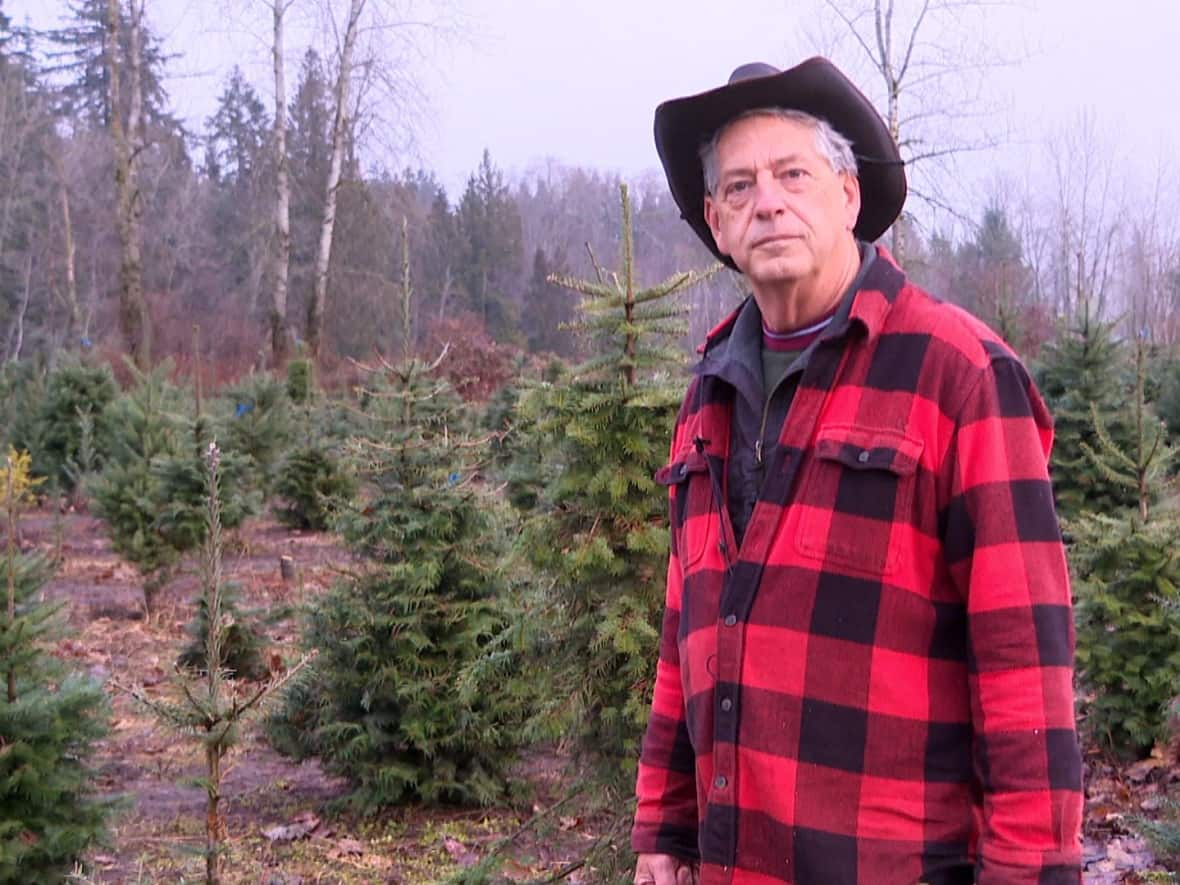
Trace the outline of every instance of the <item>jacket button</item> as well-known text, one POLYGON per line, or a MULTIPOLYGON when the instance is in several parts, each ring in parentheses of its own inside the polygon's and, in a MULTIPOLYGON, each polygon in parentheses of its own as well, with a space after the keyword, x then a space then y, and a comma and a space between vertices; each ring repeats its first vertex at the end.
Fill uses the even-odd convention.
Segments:
POLYGON ((725 789, 727 785, 727 780, 725 776, 717 776, 714 781, 714 786, 718 789, 725 789))
POLYGON ((725 626, 731 627, 735 625, 737 620, 735 614, 730 614, 725 616, 724 621, 725 626))
POLYGON ((857 460, 861 463, 867 463, 870 458, 870 451, 865 450, 858 453, 857 460))
POLYGON ((733 707, 733 703, 731 699, 727 697, 721 700, 720 706, 722 711, 727 712, 731 711, 733 707))

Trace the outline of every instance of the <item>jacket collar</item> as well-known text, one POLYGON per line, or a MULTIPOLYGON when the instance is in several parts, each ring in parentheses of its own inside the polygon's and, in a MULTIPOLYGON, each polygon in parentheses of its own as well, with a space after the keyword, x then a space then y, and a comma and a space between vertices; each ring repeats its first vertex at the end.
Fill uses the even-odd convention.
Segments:
MULTIPOLYGON (((905 278, 884 246, 861 243, 861 268, 843 298, 835 316, 819 340, 828 340, 846 335, 854 323, 862 326, 869 340, 879 334, 889 310, 905 278)), ((698 349, 703 355, 694 372, 700 376, 714 375, 741 389, 761 378, 761 315, 753 296, 748 296, 734 311, 709 332, 704 343, 698 349)))

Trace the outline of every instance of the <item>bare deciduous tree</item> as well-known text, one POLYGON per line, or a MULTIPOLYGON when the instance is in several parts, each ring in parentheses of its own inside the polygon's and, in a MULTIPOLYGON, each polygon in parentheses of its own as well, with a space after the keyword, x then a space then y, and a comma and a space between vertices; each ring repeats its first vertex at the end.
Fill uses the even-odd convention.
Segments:
POLYGON ((329 291, 329 274, 337 198, 341 174, 347 164, 351 174, 360 174, 358 156, 362 143, 374 143, 386 159, 400 155, 409 147, 426 111, 420 79, 422 65, 427 64, 427 49, 437 41, 466 37, 462 16, 445 0, 348 0, 346 17, 341 21, 338 13, 343 0, 316 0, 323 23, 322 32, 330 35, 334 42, 331 53, 335 66, 331 169, 328 179, 314 271, 314 289, 308 311, 305 335, 310 354, 319 355, 329 291))
POLYGON ((1052 288, 1057 315, 1072 316, 1081 308, 1080 297, 1091 299, 1090 307, 1095 317, 1107 317, 1112 293, 1112 283, 1123 230, 1119 220, 1124 216, 1119 197, 1122 184, 1115 177, 1114 151, 1110 145, 1102 143, 1093 114, 1083 112, 1074 124, 1061 130, 1047 141, 1048 157, 1056 190, 1051 217, 1055 235, 1052 269, 1052 288))
MULTIPOLYGON (((955 210, 956 200, 947 194, 947 180, 954 158, 967 152, 989 149, 1001 142, 992 108, 982 100, 985 72, 1011 62, 986 41, 985 14, 1008 4, 991 0, 822 0, 825 7, 835 14, 844 28, 840 34, 814 38, 832 45, 826 50, 837 55, 844 37, 851 39, 882 85, 883 114, 909 172, 910 194, 938 210, 947 211, 969 223, 973 221, 955 210), (985 131, 977 124, 986 117, 991 126, 985 131)), ((891 247, 899 262, 905 258, 904 226, 893 226, 891 247)))
POLYGON ((1154 179, 1146 189, 1146 193, 1133 201, 1139 210, 1130 214, 1126 248, 1121 263, 1123 270, 1123 291, 1122 306, 1132 335, 1140 337, 1152 346, 1172 347, 1180 341, 1180 318, 1176 312, 1180 265, 1180 235, 1174 223, 1177 207, 1177 190, 1176 171, 1162 160, 1157 165, 1154 179))
POLYGON ((284 51, 285 41, 285 15, 294 0, 267 0, 271 8, 273 23, 272 57, 275 93, 274 116, 274 159, 276 172, 275 193, 275 218, 274 276, 269 318, 269 333, 272 364, 281 369, 289 355, 290 332, 287 322, 287 302, 290 256, 291 251, 289 159, 287 149, 287 108, 284 51))
POLYGON ((141 248, 142 199, 138 183, 138 166, 143 147, 142 122, 142 68, 140 54, 140 40, 144 0, 128 0, 130 88, 128 119, 125 126, 121 116, 119 41, 121 15, 120 0, 107 0, 107 61, 111 108, 110 123, 115 152, 116 210, 121 252, 120 277, 120 325, 130 355, 141 371, 149 368, 151 347, 151 323, 143 288, 143 268, 141 248))
POLYGON ((314 360, 319 356, 328 283, 328 275, 336 217, 337 196, 343 165, 346 142, 351 135, 350 106, 352 99, 353 60, 361 18, 368 0, 349 0, 348 14, 340 44, 336 79, 333 92, 334 112, 330 169, 327 182, 314 274, 314 291, 308 310, 305 336, 310 355, 314 360))
POLYGON ((55 151, 51 156, 57 180, 58 202, 61 214, 62 232, 62 251, 64 275, 63 288, 59 294, 66 311, 66 319, 65 340, 67 349, 77 347, 81 322, 81 311, 78 298, 76 267, 76 250, 69 190, 60 154, 55 151))

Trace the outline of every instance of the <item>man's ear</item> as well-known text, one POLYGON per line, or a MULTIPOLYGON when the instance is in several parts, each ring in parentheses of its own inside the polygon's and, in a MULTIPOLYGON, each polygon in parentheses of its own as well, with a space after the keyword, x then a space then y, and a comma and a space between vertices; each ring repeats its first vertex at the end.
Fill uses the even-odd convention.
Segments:
POLYGON ((861 196, 859 180, 855 175, 846 172, 841 175, 843 181, 842 185, 845 202, 846 220, 846 228, 851 231, 855 228, 861 207, 861 196))

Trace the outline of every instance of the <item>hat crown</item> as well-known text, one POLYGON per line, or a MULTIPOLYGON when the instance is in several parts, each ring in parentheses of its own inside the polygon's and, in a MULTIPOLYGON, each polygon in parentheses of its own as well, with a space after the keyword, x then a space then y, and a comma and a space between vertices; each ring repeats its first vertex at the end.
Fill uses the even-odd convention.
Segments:
POLYGON ((699 150, 725 125, 743 112, 770 107, 791 108, 824 120, 851 142, 858 164, 862 206, 853 231, 857 237, 874 241, 893 223, 903 207, 906 194, 905 169, 896 143, 880 114, 864 94, 827 59, 814 56, 784 71, 764 62, 749 62, 734 69, 727 84, 698 94, 665 101, 656 110, 654 126, 656 145, 673 197, 686 221, 709 249, 728 266, 736 268, 734 261, 719 250, 705 218, 704 178, 699 150))
POLYGON ((735 69, 728 80, 728 84, 732 84, 746 80, 755 79, 761 77, 771 76, 781 73, 780 69, 768 64, 760 62, 753 62, 742 65, 735 69))

